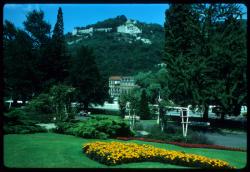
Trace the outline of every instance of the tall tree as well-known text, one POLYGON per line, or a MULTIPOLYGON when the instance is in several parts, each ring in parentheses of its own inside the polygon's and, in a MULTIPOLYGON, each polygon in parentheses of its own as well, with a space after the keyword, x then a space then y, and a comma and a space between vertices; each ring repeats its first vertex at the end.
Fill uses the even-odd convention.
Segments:
POLYGON ((169 76, 169 87, 171 90, 170 98, 179 104, 185 105, 187 104, 196 104, 204 106, 204 112, 203 116, 204 120, 208 120, 208 108, 209 104, 217 105, 221 106, 222 120, 225 114, 239 114, 240 107, 246 100, 246 79, 245 75, 246 69, 246 33, 240 22, 241 10, 234 4, 199 4, 190 6, 186 9, 177 5, 172 5, 166 12, 165 35, 166 33, 165 50, 165 59, 169 76), (182 16, 186 13, 189 17, 182 16), (184 29, 179 29, 183 27, 187 27, 184 29), (239 77, 241 80, 239 83, 239 77), (180 46, 182 44, 185 46, 180 46))
POLYGON ((67 77, 68 69, 68 62, 69 58, 66 53, 66 46, 64 34, 64 30, 63 15, 61 7, 58 10, 57 19, 56 23, 54 27, 52 38, 52 45, 51 43, 52 50, 52 54, 50 59, 49 59, 52 65, 49 67, 51 67, 49 71, 49 76, 56 81, 62 82, 67 77))
POLYGON ((214 36, 216 33, 216 26, 220 15, 219 10, 221 6, 220 4, 197 4, 192 7, 198 13, 199 23, 199 33, 197 37, 195 46, 193 50, 194 54, 194 64, 197 68, 194 68, 192 77, 191 78, 192 82, 191 83, 192 91, 192 95, 193 101, 195 105, 199 105, 203 110, 203 118, 206 122, 208 119, 208 112, 210 104, 215 104, 215 100, 214 95, 216 95, 216 91, 215 84, 216 82, 213 77, 215 70, 214 65, 211 65, 211 58, 213 57, 213 53, 212 46, 217 46, 214 40, 214 36))
POLYGON ((33 10, 26 15, 27 20, 23 22, 25 29, 31 36, 34 41, 34 45, 38 47, 42 47, 47 44, 49 39, 50 39, 50 33, 51 25, 45 21, 44 20, 44 12, 42 11, 33 10))
POLYGON ((194 75, 194 71, 197 67, 195 63, 194 52, 193 50, 195 47, 199 33, 199 22, 197 13, 193 10, 192 5, 174 4, 166 11, 165 34, 165 55, 163 60, 166 64, 169 82, 170 96, 169 98, 178 104, 186 106, 191 103, 193 103, 192 94, 193 87, 191 87, 192 83, 192 76, 194 75))
POLYGON ((86 47, 81 46, 83 47, 78 48, 76 54, 73 58, 70 71, 70 82, 74 87, 78 89, 79 93, 78 96, 78 100, 83 104, 85 109, 88 109, 88 107, 90 103, 99 104, 103 104, 108 95, 108 90, 104 80, 102 79, 95 61, 95 57, 92 50, 86 47))
POLYGON ((47 75, 48 67, 50 64, 49 58, 51 55, 51 46, 50 44, 51 40, 50 33, 51 25, 45 21, 44 20, 44 12, 42 11, 32 10, 34 11, 29 12, 26 16, 27 19, 23 22, 25 30, 26 30, 32 39, 33 45, 32 49, 33 49, 35 53, 33 58, 37 60, 37 71, 39 71, 40 83, 38 84, 40 88, 39 89, 40 92, 44 88, 46 83, 48 79, 47 80, 48 73, 47 75))
POLYGON ((217 82, 217 94, 214 96, 218 104, 221 108, 221 119, 224 119, 225 114, 232 115, 239 115, 240 113, 241 106, 246 103, 247 95, 247 82, 246 73, 247 69, 246 36, 246 28, 243 27, 242 17, 242 13, 239 7, 235 4, 229 4, 223 6, 224 14, 224 21, 218 26, 217 31, 218 32, 215 38, 216 44, 219 47, 213 47, 213 51, 217 54, 216 59, 213 60, 216 68, 216 74, 215 79, 217 82))
POLYGON ((11 22, 5 21, 4 26, 4 65, 5 91, 10 94, 5 96, 11 96, 13 99, 15 104, 17 100, 23 100, 24 103, 29 97, 30 99, 32 95, 36 90, 36 86, 38 81, 36 67, 36 63, 33 57, 32 44, 32 40, 28 34, 22 30, 16 28, 11 22))

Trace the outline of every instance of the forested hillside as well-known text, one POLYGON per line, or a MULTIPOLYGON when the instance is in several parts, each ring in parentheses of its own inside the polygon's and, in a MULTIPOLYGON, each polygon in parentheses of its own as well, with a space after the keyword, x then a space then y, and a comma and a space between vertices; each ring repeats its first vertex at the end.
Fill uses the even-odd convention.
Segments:
POLYGON ((74 36, 68 34, 66 38, 70 52, 74 54, 77 47, 84 45, 94 49, 94 53, 96 56, 96 61, 100 71, 104 76, 117 75, 131 75, 135 74, 140 71, 146 71, 152 69, 156 64, 161 63, 163 53, 164 39, 164 31, 163 27, 157 24, 148 24, 136 21, 135 27, 136 26, 143 31, 135 36, 129 34, 123 33, 119 33, 116 31, 116 27, 123 24, 126 20, 125 16, 119 16, 112 19, 108 19, 102 22, 98 22, 94 24, 84 27, 87 28, 102 28, 100 27, 112 28, 112 32, 94 32, 93 35, 88 35, 86 34, 74 36), (145 43, 139 39, 141 38, 147 39, 151 41, 151 44, 145 43))

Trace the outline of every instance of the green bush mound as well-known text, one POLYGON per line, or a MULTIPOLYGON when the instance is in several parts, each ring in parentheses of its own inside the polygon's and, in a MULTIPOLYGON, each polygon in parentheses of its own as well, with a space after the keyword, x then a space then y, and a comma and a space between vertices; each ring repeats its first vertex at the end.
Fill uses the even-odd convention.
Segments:
MULTIPOLYGON (((183 137, 182 128, 181 126, 173 125, 169 125, 164 127, 164 132, 161 131, 159 125, 155 125, 157 124, 153 125, 149 128, 149 130, 150 134, 142 137, 153 139, 169 141, 180 142, 188 143, 201 144, 213 144, 213 142, 207 138, 207 137, 202 134, 198 132, 193 131, 190 129, 188 129, 188 133, 186 138, 183 137)), ((140 126, 139 126, 140 128, 142 127, 140 126)), ((137 136, 140 137, 142 136, 137 136)))
POLYGON ((84 121, 76 121, 76 120, 68 122, 60 122, 56 123, 57 127, 54 131, 54 132, 63 134, 67 134, 76 136, 84 138, 90 138, 101 139, 114 138, 123 136, 126 137, 133 136, 134 134, 135 133, 131 132, 129 127, 127 123, 126 123, 122 120, 118 120, 110 119, 106 117, 93 117, 84 121))
POLYGON ((47 132, 47 130, 40 126, 36 125, 37 122, 28 118, 23 110, 19 108, 16 108, 9 112, 4 114, 4 125, 3 130, 4 128, 4 134, 23 134, 32 133, 43 132, 47 132))

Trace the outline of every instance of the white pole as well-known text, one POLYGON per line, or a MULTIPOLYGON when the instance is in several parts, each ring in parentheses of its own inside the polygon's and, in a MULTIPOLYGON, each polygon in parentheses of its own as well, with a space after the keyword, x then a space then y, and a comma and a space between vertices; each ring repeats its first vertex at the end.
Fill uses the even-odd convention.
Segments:
POLYGON ((188 123, 188 116, 187 118, 186 125, 185 138, 187 135, 188 123))
POLYGON ((158 106, 158 111, 157 124, 161 123, 160 122, 160 111, 158 106))
MULTIPOLYGON (((134 114, 133 112, 132 119, 132 128, 134 128, 134 114)), ((134 113, 134 108, 133 111, 134 113)))
POLYGON ((10 101, 9 106, 9 110, 11 107, 12 101, 11 103, 10 101))
POLYGON ((185 127, 184 123, 183 114, 183 109, 181 109, 181 113, 182 123, 183 135, 185 138, 185 132, 184 127, 185 127))

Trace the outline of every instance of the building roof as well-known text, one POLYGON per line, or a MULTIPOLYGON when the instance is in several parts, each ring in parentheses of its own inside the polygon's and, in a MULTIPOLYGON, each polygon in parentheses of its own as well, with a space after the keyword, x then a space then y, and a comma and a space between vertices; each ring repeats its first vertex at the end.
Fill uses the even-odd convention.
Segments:
POLYGON ((120 76, 113 76, 109 77, 109 80, 121 80, 123 78, 120 76))

